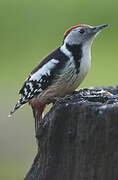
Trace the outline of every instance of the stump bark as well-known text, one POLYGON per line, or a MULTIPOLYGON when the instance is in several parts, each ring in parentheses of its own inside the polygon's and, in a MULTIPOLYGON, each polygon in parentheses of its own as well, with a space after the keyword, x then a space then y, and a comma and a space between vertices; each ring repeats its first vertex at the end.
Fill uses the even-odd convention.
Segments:
POLYGON ((36 136, 38 143, 38 152, 35 158, 32 166, 25 178, 25 180, 118 180, 118 87, 105 87, 107 88, 100 87, 102 88, 85 89, 81 90, 63 98, 57 100, 55 104, 40 123, 37 131, 36 136))

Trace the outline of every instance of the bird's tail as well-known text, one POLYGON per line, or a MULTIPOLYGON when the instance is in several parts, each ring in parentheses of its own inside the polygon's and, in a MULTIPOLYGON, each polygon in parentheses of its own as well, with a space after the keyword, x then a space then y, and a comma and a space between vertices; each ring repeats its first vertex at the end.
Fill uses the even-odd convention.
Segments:
POLYGON ((22 101, 22 99, 20 99, 16 104, 13 109, 9 114, 8 117, 11 117, 14 112, 26 103, 26 101, 22 101))

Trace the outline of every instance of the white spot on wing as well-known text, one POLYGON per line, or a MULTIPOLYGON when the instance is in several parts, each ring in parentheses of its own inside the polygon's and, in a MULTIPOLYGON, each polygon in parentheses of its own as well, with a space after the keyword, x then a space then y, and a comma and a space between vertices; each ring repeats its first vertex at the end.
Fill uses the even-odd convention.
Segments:
POLYGON ((43 75, 50 75, 51 69, 52 69, 56 66, 55 65, 59 63, 59 61, 55 59, 53 59, 51 60, 40 68, 39 70, 32 75, 31 76, 29 80, 34 80, 39 81, 43 75))
POLYGON ((50 77, 50 70, 48 70, 47 73, 50 77))
POLYGON ((31 94, 30 92, 27 97, 28 99, 31 95, 31 94))
POLYGON ((33 91, 33 87, 31 81, 28 85, 30 86, 30 90, 33 91))
POLYGON ((43 90, 41 88, 37 90, 40 92, 43 90))
POLYGON ((27 95, 27 93, 28 93, 26 88, 24 88, 24 94, 27 95))
POLYGON ((59 60, 53 59, 49 62, 56 64, 60 61, 57 61, 59 60))

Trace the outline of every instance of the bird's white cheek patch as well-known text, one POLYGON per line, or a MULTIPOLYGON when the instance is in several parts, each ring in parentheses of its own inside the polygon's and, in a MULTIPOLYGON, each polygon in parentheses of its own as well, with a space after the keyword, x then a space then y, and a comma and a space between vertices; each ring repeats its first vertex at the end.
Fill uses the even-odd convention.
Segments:
POLYGON ((46 75, 50 76, 51 69, 52 70, 56 65, 57 63, 58 65, 59 61, 55 59, 50 60, 48 63, 47 63, 40 68, 42 69, 40 69, 35 73, 32 75, 31 76, 29 80, 33 81, 31 80, 35 81, 33 80, 39 81, 43 75, 44 75, 48 76, 46 75))

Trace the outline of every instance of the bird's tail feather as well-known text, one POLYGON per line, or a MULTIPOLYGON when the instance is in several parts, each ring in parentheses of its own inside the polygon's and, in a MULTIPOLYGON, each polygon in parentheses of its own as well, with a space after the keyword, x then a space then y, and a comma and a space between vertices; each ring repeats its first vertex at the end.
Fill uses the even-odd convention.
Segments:
POLYGON ((21 104, 19 100, 15 106, 14 106, 13 110, 9 113, 8 117, 11 117, 14 112, 19 108, 20 108, 22 104, 21 104))
POLYGON ((8 117, 11 117, 14 112, 26 103, 26 101, 22 101, 22 99, 20 99, 16 104, 13 109, 9 114, 8 117))

